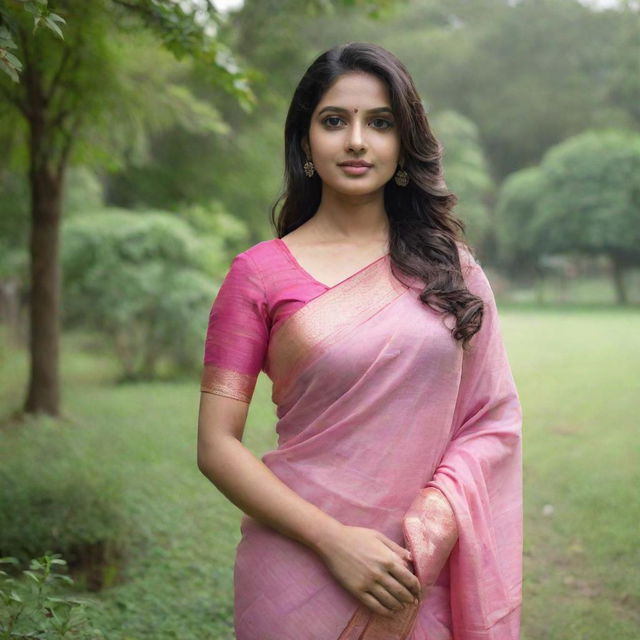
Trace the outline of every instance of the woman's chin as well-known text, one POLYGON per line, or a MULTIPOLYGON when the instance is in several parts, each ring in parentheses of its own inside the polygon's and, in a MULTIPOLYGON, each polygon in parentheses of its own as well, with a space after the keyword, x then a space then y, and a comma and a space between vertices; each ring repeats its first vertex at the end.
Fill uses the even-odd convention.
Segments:
POLYGON ((360 178, 347 178, 334 182, 324 182, 324 186, 337 193, 344 195, 364 195, 377 192, 384 188, 385 183, 381 183, 379 180, 375 180, 360 178))

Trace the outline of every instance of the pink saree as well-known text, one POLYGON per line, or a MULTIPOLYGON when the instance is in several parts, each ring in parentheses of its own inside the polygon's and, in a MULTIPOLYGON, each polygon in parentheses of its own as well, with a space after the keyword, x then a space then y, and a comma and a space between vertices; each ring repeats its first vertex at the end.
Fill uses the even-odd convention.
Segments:
POLYGON ((522 509, 521 406, 503 343, 493 292, 481 267, 461 245, 460 254, 466 286, 486 302, 482 328, 472 339, 470 352, 464 352, 448 331, 453 322, 419 302, 419 288, 396 279, 387 254, 334 286, 323 285, 305 272, 307 286, 315 286, 311 299, 295 301, 295 275, 303 271, 279 238, 255 245, 235 259, 215 301, 209 321, 201 390, 250 402, 259 370, 265 371, 273 383, 272 400, 276 404, 278 445, 261 459, 287 486, 344 524, 376 529, 413 553, 413 568, 423 588, 423 600, 392 618, 376 615, 344 589, 314 552, 244 514, 234 570, 234 620, 237 640, 515 640, 519 638, 522 571, 522 509), (285 251, 288 277, 277 279, 273 260, 281 260, 285 251))

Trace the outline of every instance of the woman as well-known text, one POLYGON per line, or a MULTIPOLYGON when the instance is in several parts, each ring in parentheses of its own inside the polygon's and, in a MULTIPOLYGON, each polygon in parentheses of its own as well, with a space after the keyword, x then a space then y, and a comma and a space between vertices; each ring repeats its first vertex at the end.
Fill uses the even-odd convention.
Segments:
POLYGON ((285 125, 286 189, 275 236, 235 256, 211 309, 206 340, 199 423, 198 466, 244 513, 234 571, 235 627, 238 640, 445 640, 516 640, 519 636, 522 566, 521 407, 502 340, 494 298, 485 274, 461 238, 465 227, 452 213, 456 200, 442 180, 441 147, 430 129, 416 87, 402 63, 385 49, 369 43, 351 43, 329 50, 314 61, 295 90, 285 125), (248 406, 261 369, 272 379, 279 446, 258 460, 241 443, 248 406))

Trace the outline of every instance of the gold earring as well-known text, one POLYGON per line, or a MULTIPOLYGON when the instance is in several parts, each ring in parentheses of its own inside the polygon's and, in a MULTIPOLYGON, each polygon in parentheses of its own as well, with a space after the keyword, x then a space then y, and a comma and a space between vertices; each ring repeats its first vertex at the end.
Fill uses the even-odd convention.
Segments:
POLYGON ((399 168, 394 176, 394 179, 397 185, 401 187, 406 187, 409 182, 409 177, 407 172, 403 168, 399 168))
POLYGON ((313 163, 309 158, 304 164, 303 166, 306 176, 310 178, 314 175, 314 172, 315 168, 313 163))

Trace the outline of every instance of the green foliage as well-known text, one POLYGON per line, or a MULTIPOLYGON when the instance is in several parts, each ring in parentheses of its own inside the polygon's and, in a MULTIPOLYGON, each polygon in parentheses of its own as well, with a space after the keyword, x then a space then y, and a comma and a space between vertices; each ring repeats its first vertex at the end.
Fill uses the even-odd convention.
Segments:
MULTIPOLYGON (((18 49, 13 37, 15 26, 15 22, 7 7, 0 5, 0 69, 9 75, 12 80, 17 83, 23 66, 20 60, 7 49, 18 49)), ((58 24, 65 24, 65 19, 50 10, 47 0, 14 0, 12 4, 33 15, 33 33, 37 31, 38 26, 42 24, 61 39, 65 39, 58 24)))
POLYGON ((564 252, 573 250, 594 254, 622 254, 631 262, 640 263, 640 136, 637 132, 612 130, 588 131, 571 138, 549 150, 540 165, 544 176, 544 187, 537 204, 537 224, 543 233, 549 251, 564 252))
POLYGON ((15 172, 7 171, 0 173, 0 282, 9 279, 22 282, 26 281, 28 274, 28 226, 27 222, 28 198, 28 185, 23 176, 15 172))
POLYGON ((505 264, 524 268, 535 264, 542 254, 578 252, 586 254, 618 256, 629 264, 640 265, 640 135, 630 131, 603 130, 585 132, 551 148, 539 166, 514 173, 502 184, 496 209, 501 256, 505 264))
MULTIPOLYGON (((73 580, 67 575, 56 572, 55 568, 66 567, 66 561, 58 554, 48 552, 42 556, 32 559, 27 570, 22 571, 24 579, 20 581, 13 579, 7 572, 0 570, 0 636, 3 640, 35 638, 46 640, 71 639, 76 640, 95 640, 105 637, 98 629, 94 628, 87 615, 88 601, 76 598, 60 590, 61 585, 73 584, 73 580)), ((17 559, 12 557, 0 558, 0 565, 18 565, 17 559)))
POLYGON ((29 230, 28 223, 29 193, 29 187, 24 175, 14 171, 2 171, 0 175, 0 237, 13 247, 26 247, 28 243, 29 230))
POLYGON ((206 242, 197 236, 188 224, 169 214, 154 212, 131 212, 111 210, 76 217, 63 224, 63 271, 65 318, 70 326, 80 325, 95 330, 104 336, 120 361, 126 379, 148 379, 155 376, 158 363, 163 359, 178 370, 193 370, 199 365, 206 320, 214 292, 211 281, 203 271, 206 242))
POLYGON ((28 255, 26 250, 22 248, 17 248, 4 239, 0 237, 0 281, 12 279, 18 282, 26 280, 28 269, 28 255))
MULTIPOLYGON (((520 0, 516 2, 489 0, 451 0, 447 2, 422 0, 410 4, 398 17, 368 35, 370 39, 390 48, 409 68, 419 89, 430 104, 462 113, 478 126, 494 179, 498 182, 514 171, 538 164, 548 148, 586 129, 607 126, 636 129, 640 126, 640 76, 638 72, 640 12, 620 3, 617 9, 596 12, 589 6, 597 3, 562 0, 520 0)), ((353 31, 353 24, 347 23, 330 37, 339 41, 353 31)))
POLYGON ((89 167, 83 166, 76 167, 70 167, 65 176, 65 182, 64 189, 65 193, 64 208, 65 214, 73 215, 80 214, 86 211, 96 210, 104 206, 104 196, 102 183, 96 174, 89 167))
POLYGON ((179 59, 189 56, 200 61, 209 69, 209 78, 230 94, 234 95, 241 107, 248 111, 255 105, 255 98, 248 84, 246 76, 235 59, 232 51, 216 35, 223 20, 213 0, 196 3, 178 3, 171 0, 138 0, 134 2, 124 2, 113 0, 113 5, 122 5, 128 11, 140 17, 145 25, 162 41, 165 47, 179 59))
POLYGON ((213 200, 207 203, 190 205, 180 208, 177 215, 189 223, 199 235, 207 236, 207 249, 205 256, 207 272, 220 273, 227 265, 226 256, 243 251, 250 242, 248 225, 238 218, 228 213, 220 200, 213 200), (223 265, 220 256, 225 256, 223 265))
MULTIPOLYGON (((67 31, 78 32, 99 14, 99 20, 106 23, 113 20, 126 22, 128 17, 135 16, 179 59, 189 56, 200 60, 208 67, 210 79, 234 96, 243 108, 249 110, 254 104, 255 100, 244 73, 235 60, 232 51, 215 36, 223 19, 212 0, 190 4, 178 3, 171 0, 113 0, 93 4, 98 7, 98 13, 86 11, 86 2, 78 3, 78 7, 73 7, 73 3, 66 3, 61 12, 71 14, 73 18, 67 31)), ((33 37, 39 24, 43 24, 60 39, 64 37, 58 25, 67 23, 63 17, 51 11, 46 0, 13 0, 11 8, 0 5, 0 66, 17 84, 22 67, 22 61, 7 50, 13 48, 20 57, 26 54, 16 43, 14 37, 25 10, 33 15, 34 20, 33 37)), ((75 71, 79 75, 83 73, 82 67, 78 66, 75 71)))
POLYGON ((503 181, 498 196, 495 211, 497 244, 499 261, 503 267, 522 273, 535 270, 539 257, 548 249, 539 225, 536 211, 540 196, 544 188, 543 173, 539 167, 533 167, 514 172, 503 181))
POLYGON ((132 549, 135 541, 141 540, 140 525, 136 523, 125 501, 122 474, 116 465, 97 464, 91 457, 91 448, 85 440, 77 440, 76 429, 42 420, 35 429, 15 429, 15 433, 3 433, 0 462, 0 555, 12 555, 25 562, 49 549, 62 553, 73 566, 87 569, 87 580, 100 585, 109 581, 132 549))
POLYGON ((488 168, 488 164, 481 145, 477 126, 467 118, 458 113, 449 110, 435 114, 431 120, 431 126, 437 138, 444 146, 443 165, 447 185, 459 199, 455 213, 466 223, 467 237, 474 246, 480 246, 490 229, 490 221, 487 203, 494 190, 494 186, 488 168))

